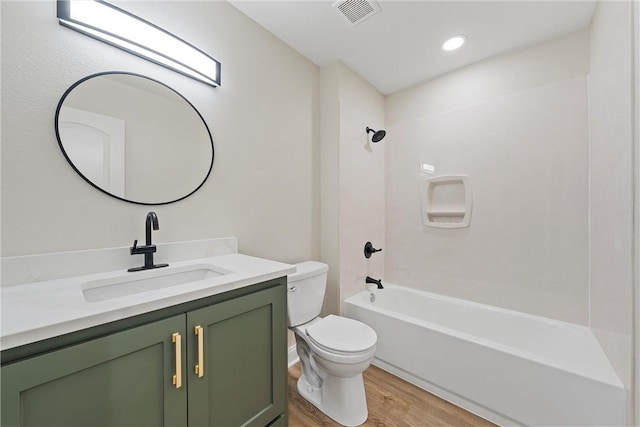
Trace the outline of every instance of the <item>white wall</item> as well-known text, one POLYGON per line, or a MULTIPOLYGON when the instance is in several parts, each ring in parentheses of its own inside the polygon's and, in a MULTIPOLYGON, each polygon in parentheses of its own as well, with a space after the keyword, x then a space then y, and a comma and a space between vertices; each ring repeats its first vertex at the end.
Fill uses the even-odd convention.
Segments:
POLYGON ((586 325, 588 321, 588 216, 587 78, 589 61, 589 33, 584 30, 530 48, 484 61, 387 97, 387 125, 389 134, 386 146, 386 253, 385 278, 392 282, 412 287, 586 325), (473 211, 469 228, 447 230, 423 227, 420 216, 420 197, 426 175, 418 172, 420 162, 434 164, 437 175, 469 174, 473 193, 473 211))
POLYGON ((320 152, 321 176, 321 258, 329 267, 323 312, 323 314, 332 313, 336 314, 341 312, 340 285, 340 215, 340 112, 339 89, 340 63, 336 62, 321 69, 321 148, 320 152))
POLYGON ((364 257, 364 245, 369 240, 379 249, 384 243, 384 215, 385 211, 384 190, 384 149, 387 139, 375 144, 371 143, 366 131, 367 125, 377 130, 384 127, 384 96, 347 66, 339 61, 322 69, 322 218, 322 259, 330 265, 328 289, 325 299, 325 312, 340 313, 343 300, 365 288, 366 275, 383 279, 384 252, 374 254, 369 260, 364 257))
POLYGON ((6 256, 130 245, 134 239, 143 237, 145 215, 151 208, 158 213, 161 229, 153 234, 157 242, 178 241, 229 236, 239 236, 240 252, 289 262, 319 257, 319 68, 225 2, 180 2, 176 1, 116 2, 122 7, 180 36, 222 62, 222 86, 215 89, 61 26, 57 22, 55 1, 41 2, 2 2, 2 254, 6 256), (53 125, 55 109, 59 99, 70 85, 89 74, 109 70, 132 71, 162 81, 184 95, 200 111, 212 132, 215 148, 215 163, 210 178, 198 192, 182 202, 152 208, 118 201, 95 190, 71 169, 58 148, 53 125))
POLYGON ((634 343, 632 362, 632 381, 634 385, 632 397, 634 404, 632 408, 634 412, 634 425, 640 425, 640 117, 640 78, 638 74, 640 70, 640 0, 634 0, 633 5, 634 54, 634 84, 635 88, 634 113, 634 178, 634 197, 635 201, 634 230, 634 266, 634 291, 635 301, 633 317, 634 333, 633 339, 634 343))
POLYGON ((630 2, 598 2, 591 27, 591 56, 589 86, 589 140, 590 160, 589 164, 590 200, 590 324, 631 397, 632 365, 633 299, 633 127, 633 103, 632 10, 630 2))

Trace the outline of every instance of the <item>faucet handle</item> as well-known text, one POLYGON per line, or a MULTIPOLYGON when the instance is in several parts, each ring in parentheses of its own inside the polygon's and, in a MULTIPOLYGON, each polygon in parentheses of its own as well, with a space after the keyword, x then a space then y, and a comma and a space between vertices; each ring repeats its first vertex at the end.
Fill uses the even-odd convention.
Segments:
POLYGON ((138 240, 136 238, 133 243, 133 245, 131 249, 137 249, 137 244, 138 240))
POLYGON ((366 259, 370 258, 372 254, 378 252, 382 251, 382 249, 378 249, 374 248, 371 242, 369 241, 367 242, 366 243, 364 249, 364 255, 366 259))

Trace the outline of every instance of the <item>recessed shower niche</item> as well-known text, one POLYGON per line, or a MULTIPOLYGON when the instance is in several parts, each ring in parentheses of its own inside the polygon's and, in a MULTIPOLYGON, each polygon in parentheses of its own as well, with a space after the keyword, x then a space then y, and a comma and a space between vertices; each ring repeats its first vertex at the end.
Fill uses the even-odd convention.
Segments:
POLYGON ((433 177, 425 180, 421 200, 421 213, 423 224, 428 227, 443 228, 464 228, 469 226, 470 222, 472 207, 472 194, 470 180, 469 176, 463 175, 448 175, 444 176, 433 177))

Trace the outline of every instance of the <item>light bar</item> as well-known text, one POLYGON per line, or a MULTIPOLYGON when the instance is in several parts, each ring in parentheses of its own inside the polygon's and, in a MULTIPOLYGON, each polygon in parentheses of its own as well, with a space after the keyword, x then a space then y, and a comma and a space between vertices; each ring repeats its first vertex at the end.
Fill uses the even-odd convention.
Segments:
POLYGON ((220 79, 221 63, 190 44, 155 25, 101 0, 57 0, 57 15, 60 24, 112 45, 212 86, 220 86, 220 79))

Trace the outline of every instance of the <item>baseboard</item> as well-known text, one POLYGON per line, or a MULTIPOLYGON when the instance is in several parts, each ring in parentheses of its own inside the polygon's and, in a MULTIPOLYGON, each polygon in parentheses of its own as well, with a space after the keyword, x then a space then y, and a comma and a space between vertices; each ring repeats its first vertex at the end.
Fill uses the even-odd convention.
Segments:
POLYGON ((299 359, 298 355, 296 351, 296 347, 297 346, 293 345, 288 349, 288 367, 290 367, 299 361, 299 359))

